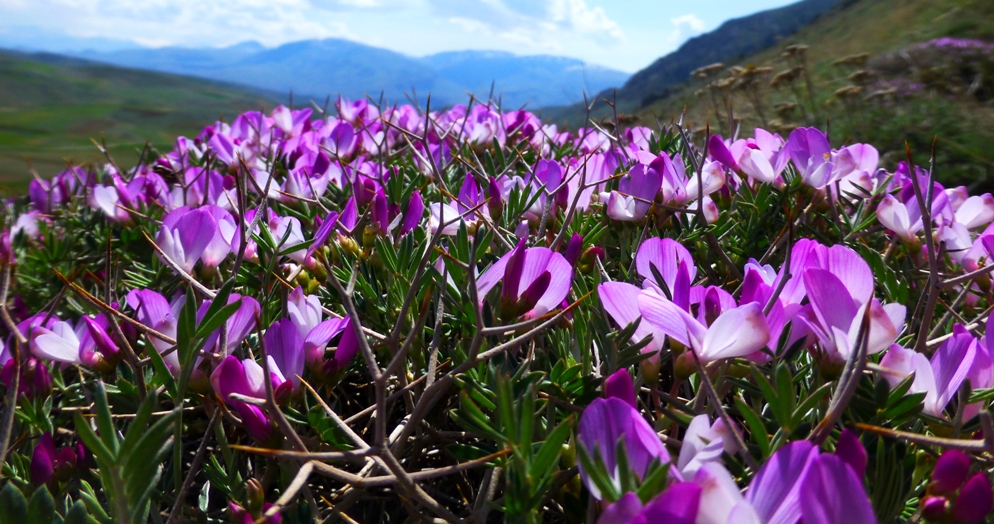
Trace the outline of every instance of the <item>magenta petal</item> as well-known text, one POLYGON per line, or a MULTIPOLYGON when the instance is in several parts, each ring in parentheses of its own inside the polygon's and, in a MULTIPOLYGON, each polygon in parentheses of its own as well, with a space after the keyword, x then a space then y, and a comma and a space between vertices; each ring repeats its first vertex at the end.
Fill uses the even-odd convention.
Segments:
MULTIPOLYGON (((598 286, 598 295, 604 309, 620 328, 624 328, 641 317, 638 300, 641 290, 632 284, 620 282, 608 282, 598 286)), ((648 336, 652 337, 652 340, 643 352, 655 352, 662 349, 666 333, 656 329, 649 321, 641 321, 633 334, 632 340, 638 342, 648 336)))
POLYGON ((571 266, 575 266, 582 252, 583 238, 580 234, 574 233, 569 242, 564 257, 571 266))
POLYGON ((708 329, 701 345, 698 349, 701 360, 707 362, 721 359, 743 357, 761 349, 769 343, 770 339, 769 327, 762 312, 762 307, 757 303, 753 302, 722 313, 708 329))
POLYGON ((405 235, 413 230, 419 225, 424 213, 425 207, 419 191, 414 191, 409 201, 401 226, 400 234, 405 235))
POLYGON ((666 238, 651 238, 644 241, 640 246, 636 254, 636 271, 645 279, 660 288, 662 283, 655 282, 655 277, 651 269, 653 265, 662 277, 671 294, 675 294, 679 275, 680 267, 686 264, 687 282, 691 281, 695 278, 697 270, 692 257, 687 249, 674 240, 666 238))
POLYGON ((640 294, 637 298, 639 312, 643 318, 643 322, 649 322, 662 333, 688 347, 697 347, 707 334, 707 329, 685 311, 672 302, 652 293, 646 292, 640 294))
POLYGON ((828 249, 826 253, 826 264, 825 268, 835 275, 843 282, 853 299, 860 303, 866 303, 873 297, 874 287, 873 274, 867 262, 857 253, 849 247, 839 244, 828 249))
POLYGON ((798 441, 788 444, 773 454, 752 480, 746 494, 746 500, 750 502, 763 521, 770 524, 795 524, 801 515, 800 500, 801 495, 799 482, 809 465, 819 454, 819 450, 808 441, 798 441))
MULTIPOLYGON (((977 353, 977 340, 958 323, 954 328, 954 336, 946 340, 933 355, 930 362, 933 371, 936 396, 934 410, 930 410, 926 405, 926 411, 935 411, 936 416, 940 413, 958 392, 961 385, 968 375, 977 353)), ((929 399, 925 399, 927 405, 929 399)))
MULTIPOLYGON (((635 473, 642 478, 652 460, 657 460, 661 463, 668 463, 671 458, 657 435, 637 410, 633 408, 623 400, 616 398, 597 398, 587 407, 581 417, 578 438, 592 459, 596 451, 603 460, 607 472, 614 472, 617 465, 615 454, 616 445, 620 439, 624 438, 630 465, 635 473)), ((580 471, 581 477, 595 498, 602 499, 601 494, 588 478, 586 473, 581 466, 580 471)))
POLYGON ((835 454, 847 463, 853 470, 857 477, 861 479, 864 477, 868 459, 867 452, 856 434, 847 428, 842 430, 839 440, 836 446, 835 454))
POLYGON ((264 338, 268 354, 274 359, 276 365, 286 378, 292 382, 295 388, 299 386, 300 380, 299 376, 303 374, 305 359, 303 343, 298 330, 290 319, 282 319, 269 327, 264 338))
POLYGON ((334 355, 333 359, 337 370, 344 369, 358 353, 360 342, 356 335, 356 330, 353 323, 350 318, 348 323, 344 328, 342 332, 342 336, 334 355))
POLYGON ((273 429, 267 417, 259 407, 240 402, 235 405, 235 409, 238 411, 243 423, 248 431, 256 440, 263 441, 267 440, 272 435, 273 429))
MULTIPOLYGON (((545 273, 550 275, 550 281, 541 297, 537 302, 534 308, 525 315, 528 319, 543 315, 557 308, 566 298, 571 288, 573 271, 571 266, 561 254, 552 252, 545 248, 532 248, 532 250, 543 250, 549 252, 549 258, 545 266, 545 273)), ((529 262, 531 257, 529 252, 529 262)))
POLYGON ((329 319, 322 322, 309 331, 304 339, 304 345, 306 358, 307 362, 312 363, 319 361, 322 359, 325 348, 329 342, 349 325, 347 316, 342 319, 329 319))
POLYGON ((315 233, 312 245, 308 247, 307 254, 308 257, 312 256, 317 250, 325 244, 333 231, 338 224, 338 213, 331 211, 323 220, 319 228, 315 233))
POLYGON ((848 332, 858 311, 859 307, 852 298, 849 291, 838 277, 831 272, 823 269, 812 268, 806 270, 802 276, 805 288, 813 310, 823 327, 828 333, 832 333, 832 328, 837 328, 844 332, 848 332))
POLYGON ((649 502, 639 514, 645 516, 648 523, 686 524, 694 524, 698 515, 702 492, 702 488, 698 484, 691 482, 680 482, 670 486, 662 493, 649 502))
POLYGON ((994 498, 989 479, 982 473, 978 473, 967 481, 953 504, 952 513, 953 521, 959 524, 978 524, 984 520, 994 507, 994 498))
POLYGON ((639 498, 635 493, 627 492, 615 502, 611 504, 603 511, 598 519, 598 524, 622 524, 629 523, 638 516, 642 508, 642 504, 639 498))
POLYGON ((214 390, 226 403, 231 404, 228 396, 233 393, 244 395, 253 395, 253 389, 249 384, 243 364, 234 356, 228 356, 215 368, 210 377, 210 382, 214 390))
MULTIPOLYGON (((502 258, 502 260, 506 258, 501 293, 501 302, 513 303, 517 301, 519 294, 519 288, 525 267, 525 240, 521 239, 513 250, 502 258)), ((481 288, 481 296, 485 293, 481 288)))
POLYGON ((711 135, 708 142, 708 151, 712 158, 726 166, 729 170, 734 170, 738 169, 738 166, 733 155, 719 135, 711 135))
POLYGON ((804 524, 836 524, 840 523, 863 524, 876 524, 876 518, 861 481, 844 461, 835 455, 824 454, 812 461, 800 484, 801 491, 800 502, 804 524))
POLYGON ((636 394, 631 377, 626 369, 620 369, 605 379, 604 386, 604 394, 606 398, 617 398, 624 401, 632 407, 637 409, 636 398, 636 394))
POLYGON ((358 221, 358 211, 355 197, 353 196, 347 201, 339 218, 339 222, 341 226, 347 233, 351 233, 358 221))

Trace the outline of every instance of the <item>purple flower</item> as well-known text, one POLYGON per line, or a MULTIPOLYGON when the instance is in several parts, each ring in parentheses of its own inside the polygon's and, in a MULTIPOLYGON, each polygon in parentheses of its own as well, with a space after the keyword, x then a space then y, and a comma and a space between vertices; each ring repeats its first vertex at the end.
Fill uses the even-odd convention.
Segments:
MULTIPOLYGON (((252 297, 231 293, 227 301, 228 305, 241 301, 238 310, 226 321, 227 329, 227 347, 223 348, 218 347, 220 343, 220 328, 211 333, 207 338, 204 345, 205 350, 214 352, 225 356, 229 355, 236 349, 255 326, 261 310, 259 303, 252 297)), ((208 300, 202 303, 197 312, 197 322, 201 322, 212 302, 208 300)))
POLYGON ((694 350, 703 364, 722 359, 744 357, 766 346, 770 339, 769 329, 761 306, 754 302, 723 312, 709 325, 703 323, 672 302, 661 296, 648 292, 638 295, 638 307, 643 319, 674 340, 694 350))
POLYGON ((704 414, 693 418, 684 435, 676 466, 685 479, 692 478, 701 467, 706 463, 719 461, 723 452, 731 455, 739 449, 731 435, 730 430, 720 418, 711 424, 708 416, 704 414))
MULTIPOLYGON (((233 502, 229 502, 229 510, 232 522, 239 524, 252 524, 256 522, 256 518, 246 509, 233 502)), ((282 520, 281 513, 277 512, 274 516, 262 520, 262 524, 281 524, 282 520)), ((273 507, 273 503, 265 502, 262 506, 262 510, 257 517, 261 517, 263 513, 273 507)))
MULTIPOLYGON (((29 399, 46 398, 52 390, 51 377, 44 363, 34 357, 29 357, 22 362, 20 369, 20 376, 18 384, 19 394, 29 399)), ((14 379, 15 361, 11 358, 2 364, 0 371, 0 382, 8 388, 14 379)), ((0 341, 0 351, 4 342, 0 341)))
POLYGON ((856 300, 841 280, 833 273, 824 269, 810 268, 803 272, 803 281, 810 303, 812 315, 801 319, 816 336, 825 355, 831 360, 844 361, 857 348, 859 331, 868 307, 870 320, 867 347, 867 354, 875 354, 890 346, 903 327, 906 310, 905 306, 898 304, 881 305, 875 298, 862 304, 856 300))
POLYGON ((572 268, 563 256, 544 247, 525 248, 525 240, 521 239, 513 250, 506 254, 484 271, 477 280, 479 298, 482 302, 488 293, 498 282, 502 283, 500 298, 501 315, 507 318, 516 318, 523 315, 528 319, 542 316, 559 306, 569 293, 572 281, 572 268))
POLYGON ((654 289, 658 294, 669 296, 673 302, 682 308, 689 311, 690 305, 690 290, 691 284, 697 273, 697 268, 688 250, 679 243, 669 238, 651 238, 646 240, 640 245, 635 258, 637 272, 644 278, 643 287, 649 289, 654 289), (663 282, 656 282, 656 272, 662 277, 663 282))
POLYGON ((41 436, 33 452, 29 470, 32 482, 38 486, 48 483, 51 479, 66 480, 76 466, 82 464, 85 458, 84 448, 80 445, 73 447, 68 446, 56 449, 51 432, 45 432, 41 436))
POLYGON ((652 165, 636 164, 628 173, 619 180, 618 190, 602 196, 602 199, 606 201, 606 213, 608 217, 620 221, 636 222, 644 219, 662 186, 662 177, 660 171, 652 165))
MULTIPOLYGON (((642 479, 645 475, 649 466, 654 460, 663 465, 670 462, 669 454, 656 434, 639 412, 624 400, 612 397, 595 399, 584 411, 580 421, 578 436, 580 443, 592 459, 598 454, 616 486, 620 487, 617 469, 617 458, 615 452, 618 442, 623 439, 623 445, 633 472, 642 479)), ((601 500, 604 496, 589 478, 582 465, 580 471, 581 477, 595 498, 601 500)))
POLYGON ((598 520, 598 524, 653 524, 657 523, 678 524, 694 524, 697 518, 701 495, 701 487, 691 482, 676 482, 643 506, 637 495, 630 492, 625 494, 617 501, 607 507, 602 513, 598 520))
POLYGON ((302 340, 306 363, 316 363, 322 360, 327 345, 332 339, 343 331, 348 324, 348 317, 324 320, 324 313, 319 298, 315 295, 304 295, 303 289, 299 286, 288 296, 287 311, 290 320, 296 328, 302 340))
MULTIPOLYGON (((920 353, 893 344, 880 363, 881 367, 886 370, 884 376, 893 386, 914 372, 915 378, 909 391, 913 393, 925 392, 924 412, 934 416, 941 416, 948 403, 955 397, 964 380, 969 377, 980 348, 976 339, 961 325, 954 325, 953 336, 944 341, 930 360, 920 353)), ((976 414, 975 410, 971 416, 976 414)))
POLYGON ((876 518, 861 481, 843 459, 831 454, 822 454, 809 465, 809 469, 800 481, 800 489, 803 494, 800 498, 800 504, 803 522, 807 524, 836 524, 842 522, 857 524, 876 524, 876 518))
POLYGON ((294 390, 299 390, 300 384, 300 377, 304 374, 305 360, 304 344, 297 328, 290 319, 284 319, 274 323, 267 329, 264 340, 268 354, 273 360, 276 366, 287 381, 279 387, 288 386, 294 390))
MULTIPOLYGON (((260 441, 266 441, 273 433, 274 429, 268 418, 260 407, 230 397, 232 393, 263 400, 266 398, 264 376, 265 371, 262 366, 250 359, 242 361, 233 356, 228 356, 216 367, 210 377, 210 382, 214 390, 226 404, 236 409, 241 417, 242 422, 253 437, 260 441)), ((273 372, 278 369, 274 362, 269 362, 268 368, 272 376, 273 387, 276 388, 284 382, 283 377, 273 372)))
POLYGON ((218 232, 218 224, 207 209, 184 210, 174 210, 180 214, 174 219, 167 215, 157 236, 156 242, 164 255, 174 262, 185 272, 192 273, 196 263, 213 241, 218 232))
MULTIPOLYGON (((642 292, 639 288, 631 284, 620 282, 608 282, 598 286, 598 295, 604 309, 618 325, 621 329, 642 317, 638 305, 638 299, 642 292)), ((647 321, 641 320, 632 337, 632 342, 638 342, 647 337, 651 337, 651 341, 643 348, 642 352, 655 354, 649 359, 657 363, 659 359, 658 353, 664 348, 666 332, 647 321)))
MULTIPOLYGON (((144 325, 166 336, 175 339, 177 334, 178 321, 179 315, 186 298, 182 293, 174 296, 172 302, 168 302, 162 295, 152 290, 132 290, 127 295, 126 302, 136 313, 137 320, 144 325)), ((180 368, 178 355, 176 351, 172 351, 162 357, 165 363, 173 373, 178 373, 180 368)), ((154 336, 149 336, 150 342, 159 353, 164 353, 170 350, 172 345, 154 336)))

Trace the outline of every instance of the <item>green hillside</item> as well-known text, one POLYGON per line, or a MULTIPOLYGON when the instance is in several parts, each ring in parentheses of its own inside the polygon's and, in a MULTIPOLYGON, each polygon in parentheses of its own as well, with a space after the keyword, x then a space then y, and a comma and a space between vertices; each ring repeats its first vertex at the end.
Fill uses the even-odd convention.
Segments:
POLYGON ((111 153, 120 165, 134 165, 147 139, 155 147, 169 149, 177 135, 194 136, 207 124, 221 117, 229 120, 240 111, 273 108, 277 96, 262 92, 253 93, 232 86, 180 76, 131 70, 45 54, 26 54, 0 50, 0 185, 15 188, 23 186, 30 178, 30 165, 42 176, 50 176, 63 169, 68 160, 78 163, 103 162, 102 156, 92 143, 91 138, 99 140, 103 133, 111 153))
MULTIPOLYGON (((923 63, 915 55, 908 59, 908 50, 917 44, 945 36, 994 42, 994 3, 990 0, 849 0, 810 25, 762 51, 726 63, 713 79, 728 78, 729 67, 770 67, 769 73, 759 75, 754 92, 740 90, 729 95, 736 119, 741 119, 742 134, 750 136, 752 127, 763 126, 785 133, 799 125, 829 126, 834 144, 866 140, 880 148, 885 164, 891 165, 902 158, 906 140, 924 161, 934 135, 938 135, 939 175, 943 180, 994 189, 994 105, 991 90, 994 85, 994 56, 982 57, 983 65, 971 65, 966 85, 954 86, 955 75, 963 73, 957 63, 923 63), (790 45, 807 45, 806 64, 813 90, 809 93, 802 77, 795 80, 794 89, 770 87, 773 76, 793 65, 781 55, 790 45), (895 99, 870 96, 890 85, 879 81, 908 85, 921 85, 919 95, 895 99), (837 91, 857 84, 863 85, 850 96, 837 91), (778 116, 776 109, 788 109, 792 103, 799 106, 778 116), (868 79, 860 78, 856 71, 870 71, 868 79), (848 56, 856 63, 836 64, 848 56), (869 55, 861 65, 859 54, 869 55), (968 93, 979 84, 981 90, 968 93), (761 103, 757 112, 755 100, 761 103)), ((629 110, 644 125, 675 120, 686 107, 688 122, 700 130, 707 119, 715 131, 729 134, 727 104, 712 101, 706 88, 708 80, 686 78, 681 88, 671 89, 669 95, 629 110)))

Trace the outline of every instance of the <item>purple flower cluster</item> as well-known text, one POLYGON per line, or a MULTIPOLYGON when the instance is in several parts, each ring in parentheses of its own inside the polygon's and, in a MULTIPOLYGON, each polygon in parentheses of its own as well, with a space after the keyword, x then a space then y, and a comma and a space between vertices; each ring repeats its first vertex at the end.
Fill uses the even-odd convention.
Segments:
MULTIPOLYGON (((780 268, 750 258, 732 290, 703 277, 713 264, 663 232, 662 222, 720 224, 734 195, 793 190, 815 207, 874 210, 878 224, 867 220, 891 249, 906 248, 916 259, 948 255, 958 274, 985 268, 994 252, 994 197, 933 183, 927 173, 902 163, 892 173, 880 167, 878 150, 864 143, 834 149, 820 130, 800 127, 785 138, 758 128, 753 138, 729 140, 713 135, 694 159, 657 150, 650 130, 636 127, 614 137, 593 128, 564 133, 524 111, 503 113, 485 104, 426 114, 406 105, 382 110, 364 101, 337 101, 338 116, 315 119, 311 109, 248 113, 208 127, 194 139, 179 137, 172 151, 125 174, 108 165, 98 173, 75 168, 30 185, 30 206, 0 236, 0 266, 15 265, 14 244, 41 243, 41 232, 79 201, 115 227, 148 226, 155 253, 148 262, 168 277, 193 287, 133 288, 99 314, 65 319, 54 311, 26 312, 0 348, 3 384, 18 378, 20 394, 33 399, 49 394, 54 373, 73 364, 108 375, 133 347, 157 359, 176 377, 188 371, 191 388, 212 398, 257 442, 271 446, 279 435, 271 403, 299 401, 304 380, 335 386, 361 350, 370 358, 360 313, 339 315, 326 308, 315 289, 336 271, 336 255, 361 253, 376 268, 374 250, 425 241, 424 259, 455 289, 448 268, 469 275, 470 310, 486 311, 513 331, 578 305, 579 276, 597 275, 590 287, 606 317, 642 345, 641 379, 655 387, 664 374, 679 384, 727 368, 726 363, 766 365, 798 350, 825 380, 834 380, 858 354, 875 358, 871 372, 893 387, 910 379, 909 393, 924 393, 923 411, 932 418, 954 418, 946 410, 967 381, 973 389, 994 388, 994 333, 979 338, 961 323, 927 355, 903 345, 912 323, 907 306, 882 299, 869 262, 850 244, 827 245, 807 237, 783 243, 780 268), (210 288, 242 264, 268 261, 284 289, 224 294, 230 317, 204 337, 195 358, 180 362, 181 317, 202 325, 221 299, 210 288), (584 246, 584 236, 600 227, 632 232, 631 223, 641 230, 616 280, 599 264, 611 246, 584 246), (487 171, 486 176, 461 166, 513 146, 528 150, 527 168, 487 171), (483 231, 501 235, 475 261, 449 261, 460 240, 483 238, 483 231), (927 229, 943 246, 931 254, 920 240, 927 229), (410 154, 410 163, 383 162, 384 155, 410 154), (27 349, 15 363, 12 348, 23 337, 27 349), (568 229, 576 216, 589 227, 568 229), (932 199, 923 210, 918 188, 932 199)), ((587 457, 578 470, 591 496, 601 502, 600 522, 795 523, 876 522, 864 484, 868 458, 857 433, 843 428, 831 453, 806 440, 779 442, 742 492, 725 457, 745 451, 734 424, 711 413, 690 418, 677 447, 667 445, 643 414, 630 371, 622 368, 604 379, 604 394, 584 408, 575 440, 587 457), (660 469, 667 479, 650 496, 627 489, 629 477, 644 481, 660 469)), ((983 472, 970 476, 970 457, 948 451, 939 458, 922 507, 925 517, 942 522, 978 523, 992 508, 990 484, 983 472)), ((36 447, 30 470, 39 485, 83 462, 82 449, 57 449, 47 433, 36 447)), ((990 279, 956 282, 968 305, 989 288, 990 279)), ((247 510, 233 503, 229 509, 237 520, 259 519, 268 506, 259 501, 247 510)), ((983 404, 959 405, 959 424, 978 416, 983 404)), ((936 40, 935 46, 973 47, 936 40)))

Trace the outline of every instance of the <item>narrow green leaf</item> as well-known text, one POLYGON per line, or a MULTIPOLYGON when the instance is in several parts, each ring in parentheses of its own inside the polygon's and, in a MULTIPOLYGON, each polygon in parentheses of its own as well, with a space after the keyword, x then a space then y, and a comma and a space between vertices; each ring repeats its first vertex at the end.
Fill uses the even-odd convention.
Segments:
POLYGON ((533 478, 537 478, 549 471, 554 467, 560 456, 562 446, 570 436, 572 425, 572 419, 567 419, 559 424, 549 435, 535 456, 529 468, 529 476, 533 478))
POLYGON ((96 390, 95 401, 97 426, 100 432, 100 438, 113 456, 117 455, 119 448, 119 442, 113 420, 106 394, 106 390, 102 380, 98 380, 96 390))
POLYGON ((140 406, 125 435, 123 444, 120 450, 119 456, 124 457, 128 456, 133 446, 140 438, 148 424, 152 414, 157 404, 157 394, 155 390, 150 390, 146 399, 140 406))
POLYGON ((764 458, 769 457, 771 450, 770 441, 765 426, 760 418, 744 400, 738 395, 734 400, 739 411, 749 428, 752 439, 759 447, 764 458))
POLYGON ((243 299, 239 299, 234 302, 223 307, 216 312, 213 316, 209 317, 205 315, 203 320, 197 327, 194 337, 197 339, 205 338, 213 332, 218 329, 231 317, 237 312, 241 305, 243 299))
POLYGON ((74 416, 76 430, 88 451, 93 453, 101 468, 104 468, 113 465, 115 461, 115 457, 91 428, 86 420, 78 411, 74 416))

